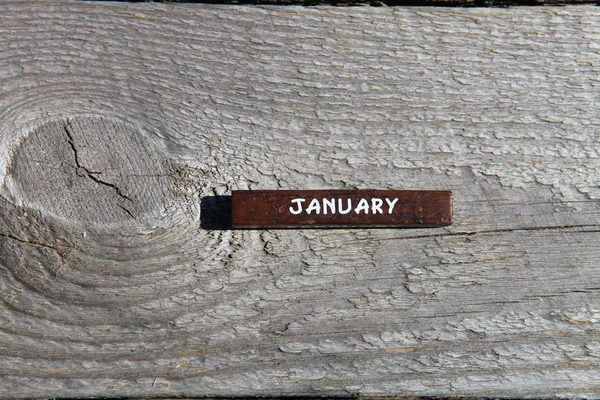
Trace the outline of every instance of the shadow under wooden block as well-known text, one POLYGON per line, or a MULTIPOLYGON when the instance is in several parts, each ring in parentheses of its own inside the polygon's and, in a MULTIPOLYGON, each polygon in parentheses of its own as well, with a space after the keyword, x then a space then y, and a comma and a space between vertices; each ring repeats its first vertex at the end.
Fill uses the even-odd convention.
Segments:
POLYGON ((201 199, 201 228, 207 230, 227 230, 232 229, 232 207, 231 196, 206 196, 201 199))

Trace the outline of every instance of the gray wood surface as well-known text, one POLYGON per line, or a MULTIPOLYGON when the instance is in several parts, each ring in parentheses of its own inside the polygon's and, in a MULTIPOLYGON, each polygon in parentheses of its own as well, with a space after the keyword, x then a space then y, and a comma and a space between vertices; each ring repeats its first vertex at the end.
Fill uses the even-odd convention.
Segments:
POLYGON ((0 7, 0 397, 296 395, 600 397, 600 135, 600 10, 593 7, 482 9, 252 7, 78 2, 73 3, 3 2, 0 7), (455 193, 455 225, 438 229, 273 230, 245 231, 202 228, 201 219, 225 209, 230 189, 348 188, 449 189, 455 193))
MULTIPOLYGON (((597 4, 597 0, 169 0, 169 3, 191 3, 220 4, 225 5, 229 4, 242 5, 287 5, 310 6, 350 6, 399 7, 429 6, 444 7, 500 7, 523 6, 548 6, 592 4, 597 4)), ((148 0, 128 0, 136 2, 148 0)), ((165 2, 165 0, 158 0, 165 2)))

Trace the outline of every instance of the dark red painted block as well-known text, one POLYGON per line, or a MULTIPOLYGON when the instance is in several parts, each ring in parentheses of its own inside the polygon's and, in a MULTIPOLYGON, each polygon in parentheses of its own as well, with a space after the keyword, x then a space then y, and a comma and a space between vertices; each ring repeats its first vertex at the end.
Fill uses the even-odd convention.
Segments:
POLYGON ((357 227, 410 227, 414 228, 447 226, 452 224, 452 191, 383 190, 249 190, 247 191, 232 191, 232 227, 237 228, 292 228, 357 227))

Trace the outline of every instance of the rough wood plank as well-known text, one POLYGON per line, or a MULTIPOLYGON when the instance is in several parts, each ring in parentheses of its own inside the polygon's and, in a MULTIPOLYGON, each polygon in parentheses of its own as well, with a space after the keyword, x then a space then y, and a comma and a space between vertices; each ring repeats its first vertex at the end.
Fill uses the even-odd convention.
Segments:
POLYGON ((18 2, 0 5, 0 333, 0 397, 116 396, 335 395, 594 397, 600 396, 600 246, 599 76, 600 10, 590 7, 529 9, 271 8, 188 5, 18 2), (231 231, 201 229, 201 217, 221 205, 211 202, 202 210, 202 198, 245 189, 359 188, 453 190, 456 222, 451 227, 428 230, 231 231))
MULTIPOLYGON (((499 7, 522 6, 552 6, 582 4, 597 4, 597 0, 173 0, 168 3, 193 3, 214 4, 259 5, 278 5, 287 6, 291 5, 304 6, 372 6, 376 7, 387 6, 391 7, 406 6, 413 7, 417 6, 422 7, 436 6, 449 7, 499 7)), ((127 0, 135 2, 145 2, 149 0, 127 0)))

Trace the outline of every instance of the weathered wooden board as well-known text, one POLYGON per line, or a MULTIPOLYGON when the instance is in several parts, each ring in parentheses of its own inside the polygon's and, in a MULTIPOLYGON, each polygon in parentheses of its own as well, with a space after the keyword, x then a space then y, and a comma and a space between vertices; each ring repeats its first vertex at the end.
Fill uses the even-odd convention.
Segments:
POLYGON ((600 133, 600 10, 592 7, 517 9, 288 8, 76 2, 72 3, 4 2, 0 8, 0 397, 116 396, 332 395, 600 397, 600 133), (202 228, 201 220, 228 206, 220 197, 235 189, 400 189, 453 190, 454 225, 430 230, 288 230, 244 231, 202 228))
MULTIPOLYGON (((374 7, 386 6, 395 7, 400 6, 404 7, 425 6, 460 7, 499 7, 522 6, 549 6, 583 4, 597 4, 596 0, 172 0, 171 3, 191 3, 220 4, 225 5, 229 4, 244 5, 290 5, 313 6, 376 6, 374 7)), ((149 0, 129 0, 127 1, 141 2, 149 0)))

